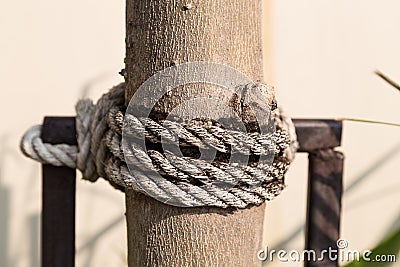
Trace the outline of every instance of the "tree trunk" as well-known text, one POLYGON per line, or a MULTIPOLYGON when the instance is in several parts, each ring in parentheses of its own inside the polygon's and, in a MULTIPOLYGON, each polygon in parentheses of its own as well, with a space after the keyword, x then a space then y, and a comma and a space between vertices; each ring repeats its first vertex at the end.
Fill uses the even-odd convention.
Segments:
MULTIPOLYGON (((192 2, 179 0, 127 0, 126 11, 126 100, 127 104, 139 86, 156 72, 178 63, 200 61, 210 61, 227 65, 240 71, 255 81, 262 81, 261 7, 261 0, 197 0, 192 2)), ((261 262, 257 259, 257 252, 261 246, 264 212, 265 205, 239 210, 231 208, 227 209, 205 207, 183 208, 166 205, 144 195, 128 190, 126 194, 128 237, 128 261, 130 267, 143 266, 261 266, 261 262)), ((214 86, 203 86, 199 92, 199 86, 193 85, 177 90, 159 108, 164 112, 169 112, 173 106, 197 94, 204 94, 221 98, 219 90, 214 86)))

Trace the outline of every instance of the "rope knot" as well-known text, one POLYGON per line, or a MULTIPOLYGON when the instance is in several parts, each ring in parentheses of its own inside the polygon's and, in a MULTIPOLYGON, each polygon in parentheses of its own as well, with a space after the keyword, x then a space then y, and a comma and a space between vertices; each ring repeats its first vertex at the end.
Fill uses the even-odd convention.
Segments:
POLYGON ((290 119, 282 114, 276 104, 272 88, 262 84, 246 85, 241 94, 232 97, 231 104, 239 109, 244 122, 251 122, 263 108, 261 98, 266 96, 273 118, 276 131, 264 134, 255 128, 247 134, 233 129, 226 129, 217 123, 211 121, 193 120, 188 122, 160 119, 143 118, 124 113, 124 84, 122 83, 103 95, 95 105, 91 100, 80 100, 76 106, 76 116, 77 146, 71 146, 64 144, 52 145, 44 143, 40 138, 41 126, 34 126, 27 131, 21 141, 21 150, 26 156, 43 163, 80 169, 84 178, 93 182, 102 177, 109 181, 114 187, 122 190, 129 189, 145 193, 169 204, 183 206, 208 206, 245 208, 249 205, 258 205, 279 195, 284 187, 284 176, 293 158, 297 146, 294 127, 290 119), (249 160, 245 162, 230 162, 228 155, 243 155, 249 160), (211 161, 198 153, 204 151, 214 150, 216 154, 215 159, 211 161), (273 155, 273 164, 266 164, 257 159, 266 155, 273 155), (148 147, 144 147, 138 141, 124 143, 123 138, 140 141, 143 136, 148 147), (177 145, 181 149, 178 154, 172 149, 161 149, 165 144, 170 146, 177 145), (245 103, 252 103, 256 108, 250 112, 245 103))

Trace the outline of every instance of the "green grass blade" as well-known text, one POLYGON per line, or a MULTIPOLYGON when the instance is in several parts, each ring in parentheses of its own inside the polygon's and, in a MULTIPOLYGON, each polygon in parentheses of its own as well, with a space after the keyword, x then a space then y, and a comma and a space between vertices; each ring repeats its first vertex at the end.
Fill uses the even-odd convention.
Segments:
POLYGON ((392 126, 400 127, 400 124, 398 123, 386 122, 371 120, 362 119, 352 118, 338 118, 335 120, 343 121, 347 121, 358 122, 374 124, 379 124, 383 125, 392 126))
POLYGON ((376 74, 381 78, 392 86, 396 89, 400 91, 400 85, 395 82, 389 78, 384 74, 378 70, 376 70, 375 73, 376 74))
POLYGON ((373 261, 377 255, 396 255, 396 262, 400 261, 397 259, 400 249, 400 229, 399 229, 388 237, 382 240, 376 247, 372 249, 372 253, 369 257, 372 261, 366 261, 362 259, 359 261, 354 261, 344 266, 346 267, 386 267, 390 266, 394 264, 394 262, 381 262, 373 261))

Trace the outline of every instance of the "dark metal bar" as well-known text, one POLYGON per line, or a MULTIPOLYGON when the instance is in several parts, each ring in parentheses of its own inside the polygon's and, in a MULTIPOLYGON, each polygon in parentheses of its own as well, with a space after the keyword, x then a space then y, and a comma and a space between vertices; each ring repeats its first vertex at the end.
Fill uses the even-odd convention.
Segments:
POLYGON ((319 149, 324 149, 337 147, 341 145, 342 126, 342 122, 337 120, 327 119, 294 119, 293 121, 296 128, 297 137, 300 147, 298 152, 310 152, 319 149))
MULTIPOLYGON (((41 254, 42 267, 72 267, 76 264, 74 263, 75 247, 75 198, 76 176, 76 170, 66 167, 58 167, 44 164, 42 167, 43 174, 42 209, 42 225, 41 229, 42 233, 41 254)), ((63 143, 72 145, 76 145, 75 121, 75 117, 45 117, 42 129, 42 138, 44 142, 55 144, 63 143)))
MULTIPOLYGON (((335 120, 295 119, 294 122, 300 147, 299 152, 309 152, 309 180, 306 234, 306 249, 316 251, 318 256, 321 251, 336 248, 336 242, 339 237, 343 164, 343 155, 333 150, 333 148, 341 145, 342 122, 335 120)), ((43 203, 42 226, 42 267, 74 267, 75 240, 75 185, 76 181, 75 170, 65 167, 58 167, 43 165, 43 203)), ((42 129, 42 139, 46 142, 53 144, 64 143, 72 145, 76 144, 75 117, 46 117, 42 129)), ((329 261, 329 257, 325 257, 325 262, 309 261, 305 262, 306 267, 324 266, 337 267, 338 261, 329 261)))
MULTIPOLYGON (((336 242, 340 237, 340 227, 341 205, 342 190, 343 168, 344 158, 342 153, 332 150, 341 145, 342 129, 342 122, 337 120, 321 119, 293 119, 299 144, 299 148, 298 152, 309 152, 309 165, 306 232, 306 240, 305 249, 316 253, 316 259, 311 258, 304 263, 306 267, 315 267, 319 266, 330 267, 338 267, 338 259, 329 258, 329 250, 338 250, 336 242), (321 256, 322 251, 326 251, 322 260, 321 256)), ((338 255, 336 254, 332 251, 333 255, 338 255)))
POLYGON ((343 154, 332 149, 325 149, 310 152, 309 157, 308 205, 307 210, 306 235, 306 250, 311 250, 316 252, 316 259, 311 258, 305 262, 305 267, 315 267, 319 266, 330 267, 338 267, 338 259, 328 257, 331 250, 332 256, 338 255, 337 241, 340 237, 340 224, 343 168, 344 158, 343 154), (325 255, 322 260, 321 255, 325 255), (326 253, 322 254, 323 250, 326 253))

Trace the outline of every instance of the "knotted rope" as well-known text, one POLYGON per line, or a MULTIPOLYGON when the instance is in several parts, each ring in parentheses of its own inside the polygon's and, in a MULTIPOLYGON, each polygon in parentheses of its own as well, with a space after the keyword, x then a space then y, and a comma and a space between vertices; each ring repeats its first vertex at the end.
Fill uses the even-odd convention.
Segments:
POLYGON ((279 195, 285 186, 284 176, 293 158, 297 144, 293 125, 290 119, 282 115, 279 108, 274 107, 271 112, 275 120, 276 131, 270 134, 248 133, 225 129, 220 125, 207 121, 192 121, 188 123, 181 123, 165 120, 155 120, 148 118, 139 118, 129 114, 124 114, 124 84, 120 84, 102 96, 95 105, 88 99, 80 100, 76 106, 76 115, 77 146, 62 144, 52 145, 44 143, 40 138, 41 126, 37 125, 30 128, 24 135, 21 141, 21 150, 27 156, 41 163, 80 169, 84 178, 93 182, 102 177, 109 181, 113 186, 121 190, 130 189, 150 195, 156 195, 158 200, 167 201, 173 197, 181 206, 208 206, 244 208, 251 204, 258 205, 279 195), (253 157, 272 154, 274 158, 272 165, 250 160, 247 164, 231 164, 221 159, 210 162, 195 157, 179 156, 167 150, 149 149, 145 151, 140 146, 133 143, 128 146, 122 146, 122 133, 124 129, 124 135, 134 138, 145 136, 147 142, 154 144, 179 142, 179 147, 190 149, 194 147, 203 149, 212 148, 222 154, 239 153, 253 157), (132 176, 128 168, 129 164, 135 165, 135 171, 132 176), (150 172, 158 173, 163 179, 155 179, 150 172))

